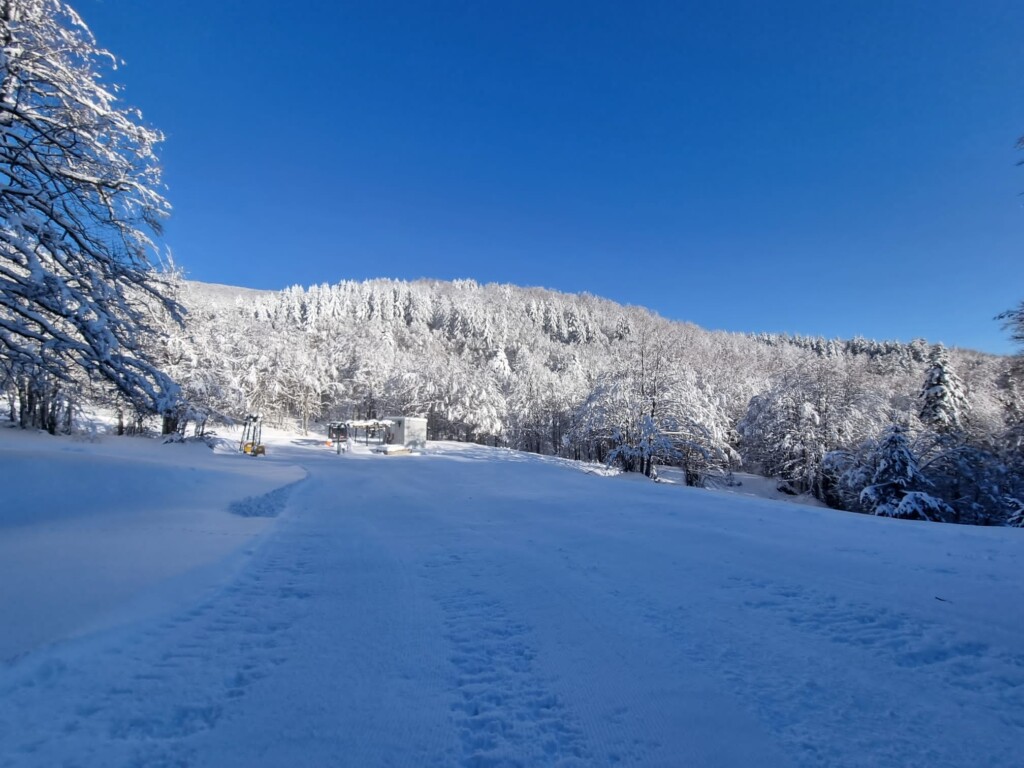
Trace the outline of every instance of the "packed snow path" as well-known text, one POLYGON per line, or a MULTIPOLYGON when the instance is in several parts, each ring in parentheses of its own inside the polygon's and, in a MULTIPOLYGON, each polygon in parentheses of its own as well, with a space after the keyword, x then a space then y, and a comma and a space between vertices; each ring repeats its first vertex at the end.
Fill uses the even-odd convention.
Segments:
POLYGON ((883 520, 587 473, 578 465, 471 446, 439 446, 431 455, 387 458, 281 445, 267 461, 300 464, 309 476, 271 499, 285 511, 242 570, 205 601, 170 615, 37 652, 9 665, 0 676, 0 766, 841 766, 1018 766, 1024 741, 1023 531, 961 528, 883 520))

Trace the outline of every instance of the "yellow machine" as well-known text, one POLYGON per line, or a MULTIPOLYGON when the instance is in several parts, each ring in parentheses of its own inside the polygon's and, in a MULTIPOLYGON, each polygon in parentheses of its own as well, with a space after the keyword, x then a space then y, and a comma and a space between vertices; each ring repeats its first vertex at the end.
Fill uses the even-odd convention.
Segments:
POLYGON ((266 450, 261 441, 262 419, 260 415, 256 414, 250 414, 246 419, 240 444, 240 449, 242 453, 252 456, 257 456, 266 455, 266 450))

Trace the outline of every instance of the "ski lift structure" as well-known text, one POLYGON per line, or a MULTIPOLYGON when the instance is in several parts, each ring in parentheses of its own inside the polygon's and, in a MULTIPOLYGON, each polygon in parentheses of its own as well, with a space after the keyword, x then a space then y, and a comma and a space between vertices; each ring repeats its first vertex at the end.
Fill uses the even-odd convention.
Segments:
POLYGON ((426 418, 400 416, 382 419, 351 420, 331 422, 328 426, 328 445, 334 445, 338 454, 345 450, 349 441, 356 442, 362 441, 365 446, 375 444, 383 452, 388 454, 407 453, 413 449, 426 447, 426 418))
POLYGON ((246 418, 243 428, 242 436, 240 442, 239 449, 243 454, 253 456, 261 456, 266 455, 266 450, 261 440, 262 430, 262 417, 258 414, 249 414, 246 418))

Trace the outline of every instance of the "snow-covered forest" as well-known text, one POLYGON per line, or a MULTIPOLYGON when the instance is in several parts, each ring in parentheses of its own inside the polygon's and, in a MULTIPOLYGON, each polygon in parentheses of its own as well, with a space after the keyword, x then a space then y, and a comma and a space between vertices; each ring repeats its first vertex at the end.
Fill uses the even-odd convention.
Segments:
MULTIPOLYGON (((163 433, 198 433, 256 412, 272 423, 293 420, 305 432, 318 420, 398 414, 427 416, 430 438, 474 441, 580 460, 597 460, 655 478, 659 466, 675 465, 694 487, 740 467, 774 477, 793 494, 808 493, 834 507, 896 517, 987 524, 1020 524, 1024 518, 1023 401, 1012 360, 918 341, 906 343, 715 333, 591 296, 467 282, 369 280, 262 293, 172 280, 162 269, 161 220, 168 212, 155 151, 163 135, 141 124, 139 113, 121 106, 98 74, 108 57, 77 14, 58 0, 26 0, 0 5, 4 51, 0 59, 0 379, 10 421, 55 433, 73 431, 77 413, 87 404, 112 410, 120 433, 142 431, 156 414, 163 433)), ((1005 316, 1014 338, 1021 339, 1024 309, 1005 316)))
MULTIPOLYGON (((189 310, 184 328, 167 319, 154 359, 182 388, 179 410, 165 419, 165 429, 191 435, 256 410, 272 423, 293 422, 302 429, 330 419, 408 414, 427 416, 430 438, 473 441, 577 459, 597 460, 656 477, 658 465, 681 466, 690 485, 743 468, 778 478, 792 493, 810 493, 834 507, 891 516, 986 524, 1019 523, 1024 495, 1021 447, 1022 396, 1015 383, 1013 359, 918 342, 904 343, 713 332, 589 295, 569 295, 536 288, 456 282, 374 280, 265 292, 182 281, 176 298, 189 310)), ((117 400, 128 430, 146 415, 117 400)), ((13 420, 18 400, 17 379, 5 379, 13 420)), ((55 410, 74 404, 66 390, 55 410)))

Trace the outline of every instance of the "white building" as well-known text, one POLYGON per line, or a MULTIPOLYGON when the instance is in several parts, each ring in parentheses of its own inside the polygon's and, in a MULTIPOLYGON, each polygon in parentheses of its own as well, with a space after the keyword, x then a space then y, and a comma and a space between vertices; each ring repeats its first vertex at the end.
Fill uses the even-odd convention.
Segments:
POLYGON ((384 421, 390 422, 388 442, 393 445, 403 446, 412 449, 426 448, 427 436, 427 419, 420 417, 397 416, 388 418, 384 421))

